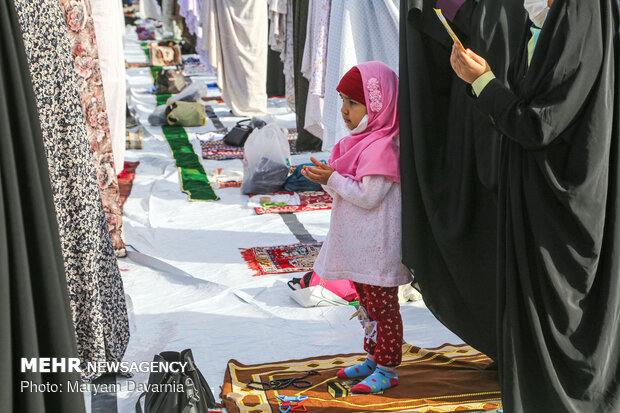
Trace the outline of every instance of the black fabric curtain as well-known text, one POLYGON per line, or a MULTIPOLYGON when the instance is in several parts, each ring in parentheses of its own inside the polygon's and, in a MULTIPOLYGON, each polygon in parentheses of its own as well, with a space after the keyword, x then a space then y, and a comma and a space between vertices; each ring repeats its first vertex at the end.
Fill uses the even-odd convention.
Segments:
MULTIPOLYGON (((413 272, 427 305, 437 318, 469 344, 492 357, 496 357, 496 254, 497 214, 496 199, 499 146, 502 139, 489 120, 476 110, 465 92, 466 85, 454 73, 449 62, 452 42, 433 10, 437 0, 402 0, 400 26, 400 113, 401 165, 403 208, 403 261, 413 272)), ((468 0, 463 4, 452 25, 465 45, 489 60, 499 80, 505 82, 508 63, 519 44, 526 17, 522 3, 508 0, 468 0)))
POLYGON ((37 111, 20 29, 11 0, 1 0, 0 5, 0 412, 72 413, 85 412, 82 392, 66 392, 67 381, 80 382, 80 373, 21 373, 20 359, 39 357, 78 357, 70 310, 56 218, 37 111), (63 392, 33 392, 28 389, 21 391, 22 380, 32 384, 52 383, 63 384, 63 392))
POLYGON ((267 72, 267 93, 268 97, 281 97, 285 95, 285 78, 283 72, 284 66, 280 57, 280 53, 272 50, 270 46, 268 51, 267 72))
MULTIPOLYGON (((280 57, 280 53, 275 51, 269 46, 268 52, 267 69, 267 93, 268 97, 281 97, 285 95, 285 88, 284 65, 280 57)), ((271 20, 269 20, 269 29, 271 25, 271 20)))
POLYGON ((301 73, 301 68, 306 36, 309 0, 294 0, 293 4, 294 22, 293 26, 294 38, 294 72, 296 117, 298 133, 297 150, 302 151, 307 151, 320 150, 322 144, 322 140, 313 135, 302 127, 305 125, 305 116, 309 82, 301 73))

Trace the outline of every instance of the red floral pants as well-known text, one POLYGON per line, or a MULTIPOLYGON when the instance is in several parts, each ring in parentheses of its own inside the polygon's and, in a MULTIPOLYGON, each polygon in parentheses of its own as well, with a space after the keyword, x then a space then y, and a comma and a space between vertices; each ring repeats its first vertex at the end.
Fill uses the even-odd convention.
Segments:
POLYGON ((402 358, 403 327, 398 298, 398 287, 383 287, 357 283, 353 283, 358 294, 360 301, 360 305, 365 308, 371 320, 376 322, 376 340, 366 337, 364 341, 364 350, 370 354, 374 354, 375 361, 379 364, 387 366, 395 366, 400 365, 402 358))

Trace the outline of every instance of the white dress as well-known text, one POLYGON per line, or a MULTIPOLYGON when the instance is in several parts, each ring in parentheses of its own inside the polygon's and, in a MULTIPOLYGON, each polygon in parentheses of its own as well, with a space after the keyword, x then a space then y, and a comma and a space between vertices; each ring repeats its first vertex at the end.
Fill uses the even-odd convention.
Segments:
POLYGON ((313 135, 321 139, 323 138, 322 113, 323 115, 323 101, 325 86, 325 74, 327 54, 327 48, 329 28, 329 19, 331 4, 331 0, 310 0, 308 14, 308 19, 305 44, 303 54, 301 70, 302 74, 309 80, 309 86, 306 106, 305 121, 304 128, 313 135))
POLYGON ((196 52, 199 56, 202 65, 211 70, 211 65, 209 59, 208 54, 202 47, 203 30, 200 19, 201 19, 201 10, 202 0, 178 0, 179 10, 179 15, 184 18, 187 29, 189 33, 196 36, 196 52))
POLYGON ((321 278, 329 280, 347 279, 359 283, 385 287, 394 287, 410 283, 412 278, 408 270, 402 263, 401 240, 401 198, 400 185, 380 175, 365 176, 360 182, 334 172, 323 187, 333 198, 330 226, 328 234, 315 263, 314 270, 321 278))
POLYGON ((107 110, 108 115, 115 167, 117 174, 123 171, 124 163, 126 132, 126 89, 123 39, 124 31, 124 24, 122 8, 122 3, 118 1, 109 2, 104 0, 91 0, 92 15, 94 24, 100 63, 102 80, 107 110))
POLYGON ((217 72, 218 84, 222 91, 222 98, 236 116, 248 116, 261 115, 267 113, 267 93, 266 89, 267 75, 268 31, 268 12, 266 0, 203 0, 201 10, 203 37, 200 47, 207 52, 212 66, 217 72))
POLYGON ((376 60, 383 62, 398 74, 399 58, 399 0, 374 1, 370 0, 340 0, 332 2, 330 16, 325 81, 325 91, 323 111, 323 149, 328 151, 339 141, 344 137, 350 134, 340 115, 341 101, 336 88, 342 76, 354 66, 360 63, 376 60))

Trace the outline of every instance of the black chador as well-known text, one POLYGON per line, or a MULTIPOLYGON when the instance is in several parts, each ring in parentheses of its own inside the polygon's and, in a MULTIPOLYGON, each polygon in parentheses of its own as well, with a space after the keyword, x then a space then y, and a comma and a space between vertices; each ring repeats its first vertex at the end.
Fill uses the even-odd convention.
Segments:
POLYGON ((528 60, 529 27, 522 38, 521 51, 509 70, 509 87, 492 80, 475 101, 475 106, 492 120, 503 136, 500 153, 498 208, 498 362, 506 413, 555 412, 553 413, 620 412, 620 194, 618 187, 620 176, 620 68, 619 13, 617 0, 555 0, 542 29, 530 64, 528 60))
MULTIPOLYGON (((424 295, 425 303, 438 319, 469 344, 495 358, 497 353, 496 322, 496 253, 497 215, 496 196, 501 135, 483 114, 474 108, 473 100, 467 96, 465 83, 458 79, 450 65, 451 40, 433 10, 437 0, 414 1, 402 0, 401 5, 400 34, 400 107, 401 171, 403 202, 403 257, 405 265, 412 269, 424 295)), ((505 82, 509 62, 518 51, 527 14, 520 0, 466 0, 451 24, 465 45, 479 52, 493 67, 498 80, 505 82)))
POLYGON ((620 234, 618 181, 620 177, 620 72, 619 13, 617 0, 555 0, 538 39, 532 59, 528 66, 529 23, 523 21, 523 1, 466 1, 453 22, 465 45, 488 61, 497 78, 487 85, 478 98, 466 97, 466 86, 449 68, 450 41, 432 21, 430 9, 435 0, 401 2, 401 157, 403 201, 403 261, 414 271, 430 310, 445 324, 467 342, 494 357, 498 361, 505 413, 620 412, 620 234))

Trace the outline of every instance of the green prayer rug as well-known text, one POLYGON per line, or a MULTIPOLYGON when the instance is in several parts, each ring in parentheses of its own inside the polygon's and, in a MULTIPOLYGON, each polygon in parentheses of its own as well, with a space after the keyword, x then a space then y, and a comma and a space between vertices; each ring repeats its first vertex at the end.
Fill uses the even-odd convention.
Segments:
POLYGON ((191 201, 210 201, 219 199, 210 184, 203 166, 200 159, 195 153, 184 128, 179 126, 162 126, 163 133, 170 146, 172 154, 175 160, 175 164, 179 171, 179 176, 181 184, 181 190, 186 193, 191 201))
POLYGON ((163 67, 159 66, 151 66, 149 67, 153 81, 153 84, 156 85, 156 80, 160 72, 162 71, 163 67))
POLYGON ((140 43, 141 48, 145 54, 147 58, 151 59, 150 58, 149 51, 148 47, 149 43, 143 42, 144 43, 140 43))
MULTIPOLYGON (((153 79, 153 83, 156 87, 157 83, 157 78, 160 72, 162 71, 163 67, 159 66, 151 66, 150 69, 151 74, 153 79)), ((169 94, 155 94, 156 102, 157 105, 163 105, 167 103, 167 99, 171 97, 173 95, 169 94)))
POLYGON ((161 105, 165 105, 167 103, 167 99, 171 97, 173 95, 169 94, 161 94, 157 95, 154 95, 156 99, 157 105, 157 106, 161 105))

